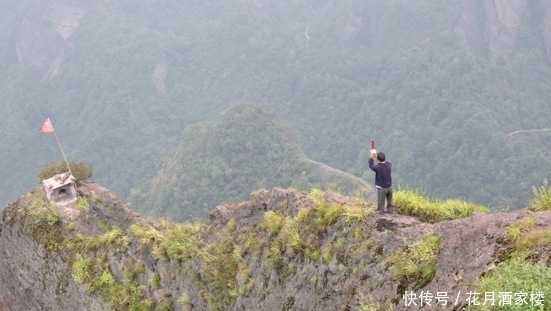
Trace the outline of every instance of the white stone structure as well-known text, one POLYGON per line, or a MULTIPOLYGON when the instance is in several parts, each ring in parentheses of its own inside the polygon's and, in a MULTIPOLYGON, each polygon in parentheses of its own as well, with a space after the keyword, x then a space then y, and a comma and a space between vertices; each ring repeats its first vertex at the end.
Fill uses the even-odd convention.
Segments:
POLYGON ((58 205, 64 205, 76 202, 77 198, 77 193, 75 184, 76 178, 69 172, 64 173, 55 175, 51 178, 42 181, 47 198, 49 202, 54 203, 58 205))

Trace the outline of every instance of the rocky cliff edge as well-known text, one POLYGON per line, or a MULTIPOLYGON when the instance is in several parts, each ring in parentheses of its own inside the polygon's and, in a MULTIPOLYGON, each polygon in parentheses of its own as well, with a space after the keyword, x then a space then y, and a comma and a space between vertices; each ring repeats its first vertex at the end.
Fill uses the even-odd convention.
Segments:
MULTIPOLYGON (((73 206, 59 207, 46 203, 42 189, 34 189, 6 207, 1 213, 0 236, 0 311, 29 310, 376 310, 372 309, 415 310, 413 305, 406 306, 404 292, 446 292, 451 298, 447 306, 424 306, 423 310, 458 310, 467 304, 465 293, 474 289, 480 277, 493 269, 511 253, 510 227, 532 218, 534 226, 544 228, 551 224, 551 212, 532 213, 526 210, 488 214, 474 214, 468 218, 434 223, 424 223, 413 217, 394 214, 376 214, 371 204, 359 198, 346 197, 337 193, 316 191, 305 193, 283 189, 261 190, 252 194, 250 200, 236 205, 218 206, 211 214, 209 223, 174 223, 165 220, 155 221, 145 219, 133 212, 110 191, 94 183, 79 186, 79 199, 73 206), (420 245, 426 245, 429 255, 422 258, 412 252, 420 245), (419 270, 400 274, 408 261, 419 270)), ((549 265, 545 248, 531 253, 531 259, 549 265)))

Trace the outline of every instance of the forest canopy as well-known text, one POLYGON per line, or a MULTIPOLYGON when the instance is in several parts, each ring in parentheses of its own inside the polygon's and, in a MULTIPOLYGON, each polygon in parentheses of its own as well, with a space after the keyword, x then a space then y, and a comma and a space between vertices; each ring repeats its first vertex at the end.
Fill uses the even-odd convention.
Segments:
POLYGON ((525 6, 490 7, 478 2, 470 11, 457 2, 390 0, 312 1, 164 1, 162 6, 153 1, 62 1, 49 6, 42 2, 7 0, 0 4, 0 126, 3 136, 0 146, 0 175, 9 177, 0 185, 0 203, 5 204, 36 183, 33 177, 42 163, 61 159, 54 137, 37 134, 42 121, 50 116, 69 159, 83 161, 94 167, 94 179, 126 199, 154 186, 167 166, 187 168, 174 183, 185 187, 185 193, 159 188, 157 194, 167 193, 167 206, 190 215, 218 203, 247 194, 253 180, 268 187, 311 183, 309 172, 296 161, 296 149, 312 159, 371 182, 372 175, 367 166, 370 139, 376 139, 378 148, 394 163, 396 187, 425 189, 432 197, 449 198, 458 197, 494 208, 518 208, 526 206, 533 186, 540 185, 550 170, 551 69, 547 49, 551 44, 540 32, 548 14, 542 1, 526 2, 525 6), (221 116, 234 102, 260 103, 271 108, 273 115, 292 128, 294 136, 286 136, 264 117, 265 132, 237 117, 221 116), (268 151, 262 157, 264 164, 243 165, 258 147, 268 151), (263 170, 276 160, 285 160, 277 173, 263 170), (505 23, 493 17, 500 15, 518 17, 515 23, 505 23), (68 20, 75 22, 69 35, 61 25, 68 20), (220 132, 223 123, 229 136, 208 136, 220 132), (247 137, 247 143, 236 143, 235 137, 247 137), (184 146, 194 149, 202 158, 195 157, 184 146), (229 163, 240 169, 221 169, 229 163))

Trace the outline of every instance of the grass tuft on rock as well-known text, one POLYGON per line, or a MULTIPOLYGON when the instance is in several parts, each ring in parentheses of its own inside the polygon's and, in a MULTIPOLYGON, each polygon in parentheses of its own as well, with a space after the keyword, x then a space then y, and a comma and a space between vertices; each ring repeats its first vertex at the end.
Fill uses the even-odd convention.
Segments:
POLYGON ((436 200, 431 199, 422 194, 422 193, 410 190, 399 190, 394 193, 393 202, 400 214, 417 217, 422 221, 432 223, 438 222, 444 220, 450 220, 468 217, 476 213, 488 213, 490 212, 489 208, 473 203, 463 201, 458 199, 436 200))
POLYGON ((513 247, 512 251, 519 252, 532 250, 538 247, 543 247, 551 244, 551 226, 536 226, 536 215, 532 214, 507 228, 507 239, 511 242, 513 247))
POLYGON ((421 289, 433 279, 435 275, 440 243, 440 237, 430 232, 420 240, 408 247, 391 255, 387 260, 387 264, 391 267, 394 278, 407 285, 413 284, 413 290, 421 289))

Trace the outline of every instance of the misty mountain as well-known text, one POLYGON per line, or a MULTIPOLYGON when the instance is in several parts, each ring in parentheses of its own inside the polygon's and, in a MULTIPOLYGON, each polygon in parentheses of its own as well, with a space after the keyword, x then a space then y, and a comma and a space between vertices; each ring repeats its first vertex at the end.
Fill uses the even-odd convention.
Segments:
POLYGON ((269 106, 246 104, 237 104, 227 110, 214 122, 203 122, 186 128, 176 152, 154 178, 140 190, 133 190, 129 199, 132 209, 143 215, 168 218, 180 221, 206 217, 215 206, 222 203, 236 203, 249 197, 251 192, 278 186, 289 187, 304 191, 315 188, 332 188, 351 195, 368 195, 373 193, 372 186, 359 178, 310 159, 302 154, 296 132, 279 121, 275 111, 269 106))
POLYGON ((89 1, 69 0, 23 1, 1 0, 0 5, 0 129, 3 135, 0 145, 0 175, 5 176, 0 187, 0 202, 7 202, 37 182, 33 175, 44 162, 61 158, 54 136, 37 134, 43 121, 50 116, 68 159, 88 162, 94 168, 95 179, 125 198, 150 184, 176 154, 189 133, 198 123, 216 118, 235 102, 253 102, 271 106, 279 118, 298 132, 300 147, 309 158, 370 181, 373 177, 367 166, 370 139, 376 139, 378 149, 387 153, 395 168, 394 176, 397 186, 424 189, 436 197, 460 197, 494 207, 522 207, 529 198, 532 186, 541 184, 551 167, 549 156, 551 77, 549 58, 551 47, 551 11, 547 2, 522 0, 507 2, 491 0, 433 1, 380 0, 370 1, 270 1, 89 1))

